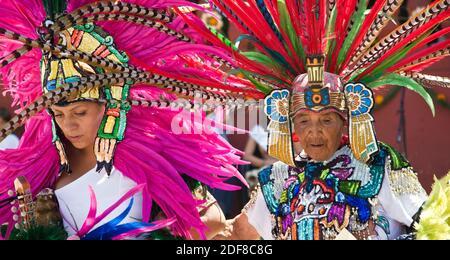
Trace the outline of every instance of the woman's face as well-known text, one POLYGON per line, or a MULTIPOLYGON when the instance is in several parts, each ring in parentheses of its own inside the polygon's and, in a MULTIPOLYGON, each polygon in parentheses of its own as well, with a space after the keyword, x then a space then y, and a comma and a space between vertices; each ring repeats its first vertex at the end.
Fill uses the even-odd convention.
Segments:
POLYGON ((93 147, 97 134, 100 125, 103 117, 105 108, 104 105, 98 103, 85 101, 72 103, 66 106, 59 106, 53 105, 51 108, 54 114, 55 120, 66 138, 74 147, 81 150, 86 148, 93 147))
POLYGON ((344 121, 336 112, 330 111, 326 111, 318 113, 316 112, 306 111, 304 112, 299 112, 294 119, 294 126, 296 134, 298 135, 301 146, 309 157, 317 161, 325 161, 331 158, 333 155, 339 148, 342 136, 344 132, 344 121))

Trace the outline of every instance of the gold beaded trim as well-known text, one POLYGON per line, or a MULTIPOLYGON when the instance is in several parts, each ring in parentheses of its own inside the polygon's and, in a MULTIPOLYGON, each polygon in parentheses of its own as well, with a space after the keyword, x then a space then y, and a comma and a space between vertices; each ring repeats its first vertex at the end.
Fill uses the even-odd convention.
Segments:
POLYGON ((291 108, 290 117, 294 117, 297 112, 302 109, 306 109, 315 111, 317 112, 324 109, 329 107, 333 107, 337 109, 342 111, 346 111, 346 104, 345 97, 344 93, 338 92, 330 92, 330 104, 327 106, 316 106, 312 108, 307 107, 305 103, 304 93, 296 93, 292 95, 291 104, 291 108))

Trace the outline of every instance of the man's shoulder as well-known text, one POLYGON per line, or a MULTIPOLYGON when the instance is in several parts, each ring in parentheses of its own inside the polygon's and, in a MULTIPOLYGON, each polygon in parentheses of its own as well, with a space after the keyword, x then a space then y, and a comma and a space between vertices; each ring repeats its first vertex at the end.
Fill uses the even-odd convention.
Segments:
POLYGON ((278 207, 278 201, 280 198, 284 189, 284 185, 289 175, 290 166, 282 162, 277 162, 273 164, 264 168, 259 172, 258 177, 261 189, 262 194, 266 203, 267 207, 272 214, 276 214, 275 213, 278 207))
POLYGON ((260 170, 258 174, 258 178, 261 185, 265 185, 266 184, 270 181, 280 181, 285 179, 289 174, 289 172, 290 166, 280 161, 278 161, 271 165, 265 167, 260 170))
POLYGON ((380 150, 384 150, 387 155, 387 160, 386 160, 389 164, 386 168, 387 172, 386 173, 389 180, 390 186, 391 191, 397 196, 406 195, 417 195, 422 198, 426 197, 426 193, 418 179, 417 172, 413 168, 406 158, 399 152, 391 146, 385 143, 379 142, 380 150))
POLYGON ((386 143, 382 142, 378 142, 379 146, 379 151, 378 156, 387 157, 389 157, 390 165, 391 163, 390 168, 393 170, 399 170, 403 168, 409 167, 411 166, 408 160, 399 152, 393 147, 390 145, 386 143))

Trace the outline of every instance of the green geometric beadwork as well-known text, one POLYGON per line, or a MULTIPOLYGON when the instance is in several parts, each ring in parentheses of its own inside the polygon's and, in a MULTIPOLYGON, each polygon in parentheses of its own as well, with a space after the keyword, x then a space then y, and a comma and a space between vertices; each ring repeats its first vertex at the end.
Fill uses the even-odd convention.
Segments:
POLYGON ((384 143, 380 142, 380 146, 384 147, 388 152, 390 156, 391 162, 391 169, 394 170, 399 170, 410 166, 410 164, 403 155, 402 155, 389 145, 384 143))
POLYGON ((128 67, 128 64, 129 58, 125 52, 122 52, 118 50, 114 47, 114 42, 113 37, 108 35, 109 36, 104 37, 100 35, 100 33, 95 30, 97 27, 91 23, 87 23, 89 24, 80 25, 76 25, 72 28, 88 33, 92 36, 103 45, 107 46, 108 50, 121 62, 124 67, 128 67))
POLYGON ((343 180, 339 182, 339 188, 338 190, 344 193, 351 195, 356 195, 361 184, 361 181, 353 180, 343 180))

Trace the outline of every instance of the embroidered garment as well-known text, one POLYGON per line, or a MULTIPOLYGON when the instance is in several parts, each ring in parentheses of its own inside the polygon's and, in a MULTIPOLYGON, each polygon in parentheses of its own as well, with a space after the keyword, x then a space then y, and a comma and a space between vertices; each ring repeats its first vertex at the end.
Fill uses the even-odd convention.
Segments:
POLYGON ((365 164, 355 158, 352 153, 350 147, 346 145, 339 149, 329 161, 323 162, 315 162, 301 155, 296 158, 297 167, 292 167, 280 162, 264 169, 258 174, 261 188, 254 203, 247 211, 250 222, 264 239, 288 239, 297 240, 336 239, 340 233, 345 229, 358 239, 393 239, 406 232, 405 228, 411 226, 413 218, 427 197, 410 165, 388 145, 380 144, 381 149, 370 163, 365 164))

